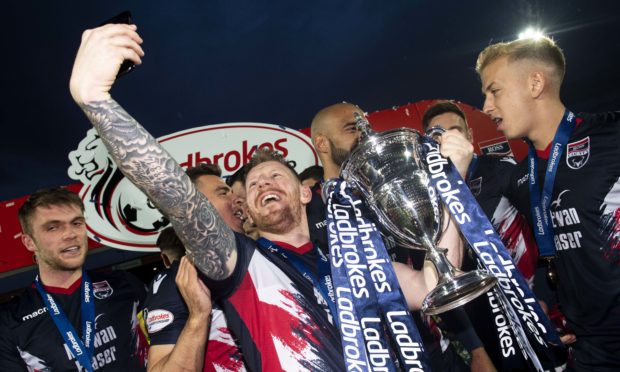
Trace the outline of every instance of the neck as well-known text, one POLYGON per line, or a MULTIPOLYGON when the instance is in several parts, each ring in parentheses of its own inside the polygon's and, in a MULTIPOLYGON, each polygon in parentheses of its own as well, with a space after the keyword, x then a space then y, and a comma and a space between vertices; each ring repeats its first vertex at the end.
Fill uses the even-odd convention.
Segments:
POLYGON ((535 117, 536 122, 533 130, 527 136, 537 150, 544 151, 553 140, 565 111, 564 106, 559 100, 550 105, 547 103, 538 113, 535 117))
POLYGON ((80 278, 82 274, 82 270, 81 268, 74 270, 68 271, 51 269, 51 268, 40 266, 39 269, 39 279, 45 286, 61 288, 65 289, 70 287, 74 282, 80 278))
POLYGON ((293 246, 298 247, 310 241, 310 237, 308 225, 305 213, 303 213, 301 223, 294 227, 290 230, 288 232, 279 234, 262 231, 259 232, 261 236, 268 239, 272 241, 277 241, 284 242, 288 244, 293 246))
POLYGON ((323 163, 324 176, 324 180, 326 181, 332 178, 336 178, 340 176, 341 167, 335 164, 330 161, 323 161, 323 159, 321 159, 322 165, 323 163))

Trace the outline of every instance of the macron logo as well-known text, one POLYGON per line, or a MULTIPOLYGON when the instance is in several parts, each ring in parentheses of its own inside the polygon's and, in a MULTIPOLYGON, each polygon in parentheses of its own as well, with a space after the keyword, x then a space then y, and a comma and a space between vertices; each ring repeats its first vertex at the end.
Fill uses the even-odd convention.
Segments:
POLYGON ((43 307, 33 312, 22 317, 22 321, 24 322, 27 320, 33 319, 39 315, 43 314, 47 312, 47 308, 45 307, 43 307))
POLYGON ((167 275, 168 274, 163 274, 165 275, 159 276, 154 280, 153 285, 153 294, 156 294, 163 280, 167 275))

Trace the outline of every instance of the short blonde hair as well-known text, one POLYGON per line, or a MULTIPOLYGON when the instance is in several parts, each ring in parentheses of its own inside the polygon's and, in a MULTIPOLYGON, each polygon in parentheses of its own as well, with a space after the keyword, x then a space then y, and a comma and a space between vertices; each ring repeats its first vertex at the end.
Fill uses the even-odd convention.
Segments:
POLYGON ((500 42, 486 47, 479 55, 476 64, 476 70, 479 76, 486 67, 498 59, 503 57, 507 57, 509 62, 525 60, 529 60, 541 62, 552 68, 559 87, 564 77, 566 66, 565 58, 562 51, 553 40, 547 37, 543 37, 535 39, 531 38, 516 40, 509 42, 500 42))

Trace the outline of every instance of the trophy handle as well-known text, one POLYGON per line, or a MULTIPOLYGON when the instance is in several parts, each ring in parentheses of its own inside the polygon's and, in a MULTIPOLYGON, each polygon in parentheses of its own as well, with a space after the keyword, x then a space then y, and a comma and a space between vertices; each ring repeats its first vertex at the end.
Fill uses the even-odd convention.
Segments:
POLYGON ((443 128, 439 126, 434 126, 427 129, 425 135, 432 138, 445 132, 446 130, 443 128))

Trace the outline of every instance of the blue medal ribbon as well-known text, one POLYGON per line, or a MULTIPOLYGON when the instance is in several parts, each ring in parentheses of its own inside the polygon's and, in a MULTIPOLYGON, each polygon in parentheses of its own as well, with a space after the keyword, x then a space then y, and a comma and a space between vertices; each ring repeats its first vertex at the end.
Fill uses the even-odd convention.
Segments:
POLYGON ((353 194, 343 180, 330 181, 329 189, 327 220, 333 281, 336 289, 337 304, 341 335, 347 369, 372 370, 394 370, 395 366, 390 357, 390 349, 388 345, 392 345, 397 353, 401 369, 411 371, 424 371, 429 369, 420 336, 404 299, 394 270, 379 233, 373 223, 365 217, 367 213, 360 199, 353 194), (386 336, 386 332, 392 338, 390 343, 386 336), (358 367, 365 364, 364 369, 358 367))
POLYGON ((294 255, 287 254, 287 251, 276 244, 265 238, 261 237, 256 241, 263 250, 270 254, 277 254, 286 260, 305 278, 312 282, 315 288, 320 291, 329 308, 333 323, 337 325, 337 316, 334 291, 332 280, 330 273, 330 267, 329 260, 321 250, 315 244, 313 247, 317 254, 317 265, 318 277, 314 275, 304 262, 294 255))
POLYGON ((94 300, 92 296, 92 283, 85 271, 82 272, 81 293, 81 305, 82 329, 83 339, 81 339, 61 308, 54 299, 44 288, 40 281, 38 275, 35 279, 35 285, 45 304, 48 312, 53 320, 64 341, 83 368, 90 372, 93 372, 92 363, 92 358, 94 350, 93 336, 95 319, 95 311, 94 300))
POLYGON ((466 176, 466 181, 470 182, 476 170, 478 165, 478 161, 479 159, 477 155, 475 154, 473 154, 473 156, 467 171, 466 176))
POLYGON ((553 192, 553 188, 558 166, 567 143, 575 125, 575 115, 567 109, 565 112, 553 140, 543 183, 542 196, 538 180, 538 161, 536 150, 531 141, 527 140, 529 149, 528 155, 529 186, 531 211, 534 224, 533 229, 535 237, 539 250, 539 255, 544 258, 553 258, 555 255, 554 233, 549 208, 553 192))
POLYGON ((430 182, 441 197, 459 227, 461 232, 478 257, 478 261, 484 268, 497 277, 500 299, 511 323, 521 347, 525 351, 524 356, 529 356, 531 361, 537 369, 542 370, 540 363, 528 340, 539 346, 542 352, 549 353, 548 342, 558 345, 562 344, 554 328, 538 303, 526 281, 518 270, 500 238, 457 171, 447 159, 443 158, 439 151, 439 145, 429 137, 422 137, 421 155, 426 161, 430 177, 430 182))

